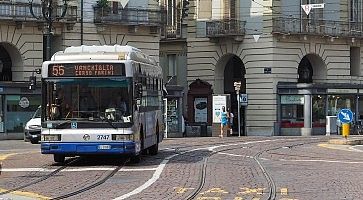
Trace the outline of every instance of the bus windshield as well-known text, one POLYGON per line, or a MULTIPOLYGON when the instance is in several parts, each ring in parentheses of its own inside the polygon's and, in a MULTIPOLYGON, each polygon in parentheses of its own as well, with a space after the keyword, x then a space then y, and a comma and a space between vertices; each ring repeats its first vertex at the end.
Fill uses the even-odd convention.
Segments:
POLYGON ((132 79, 124 77, 122 78, 80 78, 76 79, 72 78, 50 79, 45 80, 46 90, 45 98, 47 99, 45 120, 80 120, 103 120, 122 123, 131 122, 132 105, 132 79))

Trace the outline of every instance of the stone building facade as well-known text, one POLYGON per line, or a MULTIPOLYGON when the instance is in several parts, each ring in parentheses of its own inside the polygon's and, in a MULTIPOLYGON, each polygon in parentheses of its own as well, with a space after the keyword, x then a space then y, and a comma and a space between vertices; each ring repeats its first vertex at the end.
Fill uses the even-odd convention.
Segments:
MULTIPOLYGON (((42 18, 41 1, 37 0, 32 1, 32 6, 35 17, 31 14, 29 0, 6 0, 0 2, 0 139, 14 139, 23 137, 23 128, 26 122, 40 104, 40 93, 39 86, 34 92, 28 89, 29 76, 36 75, 39 82, 40 77, 33 71, 40 68, 44 58, 45 51, 47 47, 44 36, 47 31, 48 22, 42 18), (28 100, 28 105, 24 108, 19 105, 20 100, 25 98, 28 100)), ((63 18, 61 15, 64 8, 64 1, 58 0, 52 0, 54 20, 51 31, 52 37, 51 54, 70 46, 85 45, 114 45, 114 44, 135 46, 158 60, 159 54, 160 31, 165 21, 165 10, 158 1, 150 0, 129 1, 125 6, 118 1, 75 0, 67 1, 67 11, 63 18), (83 6, 83 13, 80 12, 83 6)))
MULTIPOLYGON (((233 83, 240 80, 242 84, 241 92, 248 94, 248 105, 241 108, 241 128, 244 135, 310 135, 325 134, 326 116, 335 116, 341 108, 350 108, 355 114, 354 120, 357 124, 363 117, 363 85, 361 40, 362 36, 362 0, 329 1, 285 0, 278 1, 248 0, 190 0, 190 9, 187 21, 187 78, 188 86, 198 79, 211 83, 214 94, 230 94, 230 106, 236 117, 237 101, 233 83), (308 15, 301 5, 314 4, 320 4, 321 8, 312 8, 308 15)), ((188 105, 188 109, 193 109, 193 105, 188 105)))

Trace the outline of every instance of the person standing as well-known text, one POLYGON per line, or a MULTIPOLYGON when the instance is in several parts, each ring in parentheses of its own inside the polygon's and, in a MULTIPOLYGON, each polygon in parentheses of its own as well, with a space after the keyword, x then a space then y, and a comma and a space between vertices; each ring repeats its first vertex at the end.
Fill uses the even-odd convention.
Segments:
POLYGON ((221 119, 221 132, 219 137, 221 137, 222 138, 224 134, 224 130, 227 128, 228 124, 229 117, 228 112, 226 112, 225 106, 222 106, 221 119))

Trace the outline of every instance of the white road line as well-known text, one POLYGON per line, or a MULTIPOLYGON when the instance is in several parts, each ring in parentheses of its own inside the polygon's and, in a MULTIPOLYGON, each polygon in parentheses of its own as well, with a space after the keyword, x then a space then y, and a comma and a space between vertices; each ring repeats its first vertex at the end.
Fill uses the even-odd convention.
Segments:
MULTIPOLYGON (((51 172, 55 171, 55 169, 39 168, 4 168, 3 167, 2 172, 51 172)), ((111 171, 115 169, 116 168, 72 168, 68 169, 65 169, 60 172, 75 172, 94 171, 111 171)), ((158 169, 156 168, 134 168, 136 169, 130 168, 126 168, 124 169, 120 169, 119 171, 129 172, 138 171, 154 171, 158 169)))
POLYGON ((175 156, 199 150, 206 150, 213 151, 217 148, 231 146, 243 145, 250 144, 267 142, 283 140, 291 140, 289 139, 277 139, 275 140, 268 140, 254 141, 239 143, 229 144, 223 145, 219 145, 202 148, 195 149, 172 155, 164 159, 159 165, 151 178, 142 185, 132 191, 114 199, 112 200, 120 200, 125 199, 142 192, 142 191, 146 189, 158 180, 163 170, 168 162, 175 156))
POLYGON ((279 159, 279 161, 294 162, 319 162, 334 163, 352 164, 363 164, 363 161, 348 161, 332 160, 291 160, 279 159))

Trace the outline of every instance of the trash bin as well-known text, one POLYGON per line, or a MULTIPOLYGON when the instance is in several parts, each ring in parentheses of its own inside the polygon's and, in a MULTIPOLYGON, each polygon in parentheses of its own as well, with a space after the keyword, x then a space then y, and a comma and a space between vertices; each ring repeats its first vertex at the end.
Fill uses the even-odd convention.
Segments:
POLYGON ((201 137, 207 137, 207 124, 206 123, 202 123, 200 126, 200 133, 201 137))

